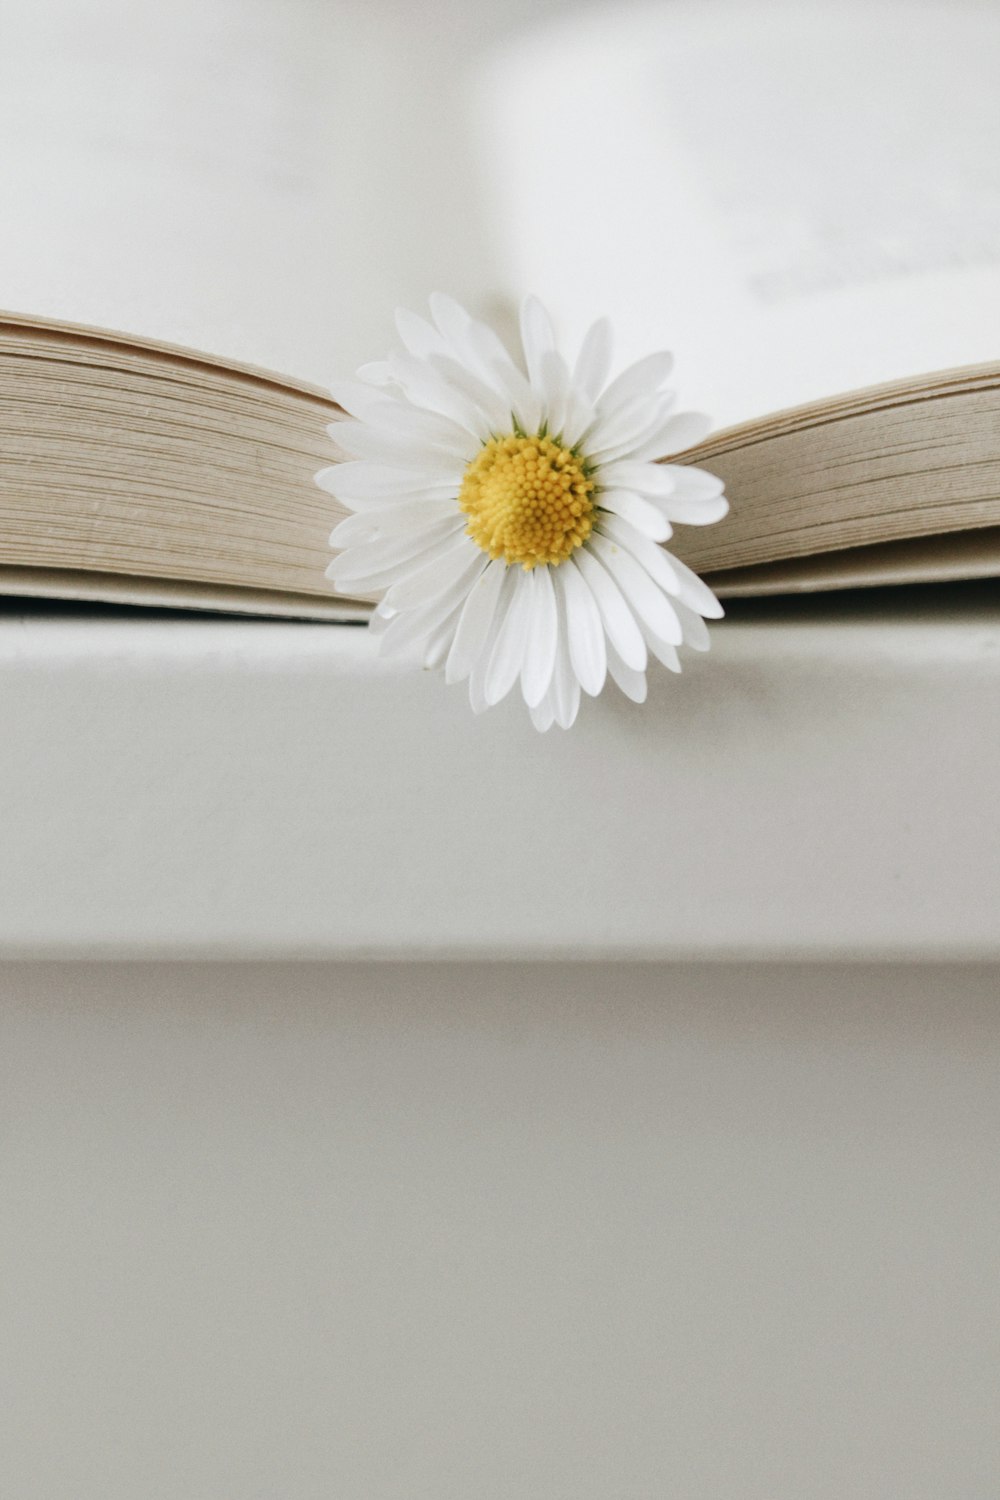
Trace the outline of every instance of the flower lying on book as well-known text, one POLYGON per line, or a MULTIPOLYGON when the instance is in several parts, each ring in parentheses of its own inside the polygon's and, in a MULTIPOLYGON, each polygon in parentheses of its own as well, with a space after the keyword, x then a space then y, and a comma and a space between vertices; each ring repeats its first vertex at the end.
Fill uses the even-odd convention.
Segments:
POLYGON ((728 512, 722 481, 700 469, 657 462, 704 437, 708 422, 696 413, 673 413, 673 395, 663 388, 673 362, 667 353, 650 354, 609 382, 612 337, 606 319, 589 329, 572 370, 557 349, 549 317, 537 299, 527 298, 520 314, 526 374, 494 333, 443 294, 430 299, 434 325, 405 310, 396 316, 403 348, 358 371, 358 380, 333 387, 333 396, 352 418, 332 424, 331 435, 355 459, 321 470, 316 481, 354 513, 333 529, 330 546, 343 549, 326 570, 339 592, 356 595, 386 590, 371 623, 383 633, 382 650, 415 648, 428 668, 443 665, 447 682, 468 681, 471 706, 477 712, 502 700, 518 682, 536 728, 573 725, 582 692, 597 695, 609 674, 629 699, 644 701, 648 654, 678 672, 677 645, 708 649, 705 619, 721 617, 722 607, 702 580, 659 545, 672 535, 671 523, 710 524, 728 512))

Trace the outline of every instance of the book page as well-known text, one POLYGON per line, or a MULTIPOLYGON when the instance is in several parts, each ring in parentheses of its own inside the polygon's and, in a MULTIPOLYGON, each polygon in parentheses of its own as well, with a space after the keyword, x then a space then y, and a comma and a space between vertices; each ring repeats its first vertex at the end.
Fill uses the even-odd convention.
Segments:
POLYGON ((0 0, 0 309, 89 324, 186 345, 322 383, 380 355, 391 340, 395 305, 420 305, 437 285, 469 300, 487 295, 495 280, 491 245, 480 216, 468 211, 473 168, 466 152, 452 51, 468 46, 473 20, 431 29, 419 7, 376 5, 354 0, 0 0))
POLYGON ((542 29, 517 18, 554 9, 556 0, 499 12, 471 5, 430 26, 423 8, 345 0, 21 0, 4 8, 0 60, 0 308, 160 338, 324 383, 385 349, 396 304, 420 306, 436 286, 494 317, 535 289, 555 306, 571 339, 601 311, 615 316, 622 360, 660 344, 676 350, 682 398, 726 422, 882 379, 998 355, 1000 15, 974 0, 911 0, 908 4, 674 0, 650 9, 575 7, 542 29))
POLYGON ((608 9, 529 34, 495 58, 476 83, 478 135, 485 171, 494 183, 494 226, 513 288, 528 284, 556 307, 564 327, 576 334, 599 312, 610 312, 621 331, 623 356, 672 347, 684 403, 704 408, 722 425, 853 388, 951 366, 1000 359, 1000 16, 995 7, 963 0, 914 0, 910 3, 737 3, 678 0, 650 9, 608 9))

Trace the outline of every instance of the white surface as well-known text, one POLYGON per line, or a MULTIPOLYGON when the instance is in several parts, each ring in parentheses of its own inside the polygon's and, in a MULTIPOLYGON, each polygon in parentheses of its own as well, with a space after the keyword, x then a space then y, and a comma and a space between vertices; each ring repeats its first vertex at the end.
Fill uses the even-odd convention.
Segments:
POLYGON ((14 1500, 832 1500, 987 1500, 1000 1492, 996 1386, 1000 1325, 997 1287, 1000 1034, 995 971, 640 967, 84 968, 0 969, 0 1492, 14 1500))
POLYGON ((8 956, 335 956, 848 956, 1000 957, 1000 814, 995 793, 1000 723, 1000 611, 991 586, 749 610, 715 627, 709 656, 689 656, 683 677, 655 674, 648 705, 635 708, 613 692, 584 704, 576 729, 538 736, 513 698, 478 720, 441 677, 379 661, 365 631, 351 627, 7 609, 0 623, 0 827, 0 952, 8 956))

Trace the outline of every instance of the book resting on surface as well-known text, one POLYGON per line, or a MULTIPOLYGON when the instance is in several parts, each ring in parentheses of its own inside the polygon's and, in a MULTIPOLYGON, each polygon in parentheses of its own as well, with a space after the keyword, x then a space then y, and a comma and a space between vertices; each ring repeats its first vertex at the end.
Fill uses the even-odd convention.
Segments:
MULTIPOLYGON (((339 599, 325 578, 329 532, 344 511, 312 482, 315 472, 338 456, 327 430, 340 411, 320 389, 204 355, 106 333, 8 316, 0 320, 0 592, 335 619, 364 614, 364 602, 339 599)), ((1000 572, 1000 365, 976 367, 888 385, 751 421, 713 436, 681 457, 724 477, 732 509, 724 524, 711 528, 681 527, 670 545, 724 596, 988 575, 1000 572)))
MULTIPOLYGON (((723 428, 684 456, 724 478, 732 512, 712 528, 679 527, 669 545, 723 596, 1000 574, 1000 171, 995 124, 1000 15, 971 0, 913 0, 914 24, 863 0, 699 0, 551 18, 470 57, 468 156, 456 162, 415 81, 409 108, 345 153, 359 95, 328 90, 311 60, 344 52, 335 14, 300 0, 260 13, 228 0, 206 0, 204 47, 164 48, 156 10, 135 10, 135 76, 105 66, 121 21, 116 6, 93 0, 93 45, 82 59, 24 11, 33 66, 7 65, 0 100, 0 167, 6 222, 0 313, 0 592, 331 618, 364 616, 365 601, 338 600, 324 574, 339 507, 312 479, 339 455, 326 429, 339 415, 320 383, 382 353, 394 300, 423 301, 425 270, 494 323, 531 289, 553 309, 570 346, 605 311, 616 328, 619 367, 658 346, 675 350, 680 405, 706 408, 723 428), (427 184, 449 208, 434 213, 410 193, 401 136, 413 130, 427 184), (253 68, 218 67, 215 24, 253 68), (582 252, 580 213, 553 211, 552 181, 562 204, 586 205, 582 252)), ((345 56, 363 94, 382 100, 384 28, 359 12, 357 45, 345 56)))

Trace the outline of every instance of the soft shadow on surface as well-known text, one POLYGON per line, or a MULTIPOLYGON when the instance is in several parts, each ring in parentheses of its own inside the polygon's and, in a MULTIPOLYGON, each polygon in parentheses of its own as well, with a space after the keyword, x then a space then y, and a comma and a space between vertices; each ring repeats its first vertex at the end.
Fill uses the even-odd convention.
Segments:
POLYGON ((214 618, 241 622, 249 628, 272 624, 313 626, 320 624, 346 625, 351 627, 366 626, 366 619, 354 619, 339 621, 297 620, 284 616, 272 616, 205 609, 175 609, 105 603, 89 603, 67 600, 0 597, 0 624, 10 621, 28 624, 40 620, 56 620, 67 623, 100 621, 157 622, 210 620, 214 618))
POLYGON ((895 619, 930 620, 942 614, 961 619, 986 615, 995 619, 1000 611, 1000 579, 979 579, 960 582, 915 584, 825 591, 809 594, 791 594, 757 599, 733 598, 725 601, 726 620, 732 623, 773 623, 785 621, 806 624, 820 624, 873 619, 888 623, 895 619))
MULTIPOLYGON (((995 617, 1000 608, 1000 580, 989 580, 838 590, 808 594, 793 594, 757 599, 735 598, 725 601, 725 621, 712 622, 712 629, 724 628, 726 623, 787 622, 819 624, 868 619, 931 619, 943 612, 954 618, 971 618, 985 614, 995 617)), ((2 596, 0 600, 0 621, 56 618, 63 621, 107 619, 158 621, 219 618, 241 621, 248 629, 268 624, 269 618, 221 611, 173 609, 2 596)), ((281 616, 281 623, 316 625, 316 621, 297 622, 281 616)), ((364 619, 336 623, 364 627, 364 619)))
POLYGON ((381 1033, 420 1031, 513 1038, 550 1029, 600 1040, 669 1034, 725 1038, 727 1043, 800 1040, 835 1045, 898 1034, 912 1042, 932 1037, 945 1051, 980 1045, 1000 1030, 1000 969, 988 964, 553 962, 353 963, 46 962, 0 964, 0 994, 8 1019, 21 1012, 112 1019, 120 1012, 123 1026, 144 1015, 199 1029, 264 1025, 278 1032, 360 1030, 381 1033))

